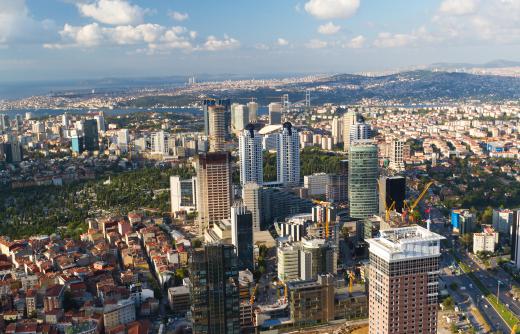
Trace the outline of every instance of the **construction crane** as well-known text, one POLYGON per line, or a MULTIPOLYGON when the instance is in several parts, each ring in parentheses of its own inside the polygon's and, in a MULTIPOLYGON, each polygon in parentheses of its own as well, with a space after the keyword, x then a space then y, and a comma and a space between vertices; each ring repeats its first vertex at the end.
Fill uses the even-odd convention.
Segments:
MULTIPOLYGON (((326 214, 325 221, 325 239, 328 239, 329 237, 329 229, 330 217, 327 215, 326 214)), ((314 199, 313 202, 314 204, 319 205, 323 207, 328 208, 332 203, 330 202, 318 200, 314 199)), ((321 223, 318 223, 319 226, 321 226, 321 223)))
MULTIPOLYGON (((392 200, 392 203, 388 207, 386 199, 383 199, 384 204, 385 208, 385 221, 388 222, 389 222, 390 218, 390 213, 395 209, 396 203, 396 202, 390 198, 390 200, 392 200)), ((380 190, 382 187, 380 183, 383 181, 379 179, 377 183, 378 191, 378 192, 382 191, 380 190)))
POLYGON ((518 326, 519 324, 518 323, 516 324, 512 327, 511 334, 517 334, 518 326))
POLYGON ((353 288, 353 284, 355 279, 355 275, 353 271, 348 271, 349 283, 349 293, 352 294, 353 288))
POLYGON ((426 185, 423 190, 414 202, 410 205, 408 201, 404 201, 404 205, 403 216, 403 220, 406 219, 407 214, 413 215, 414 210, 423 198, 433 183, 433 181, 429 181, 426 185))
POLYGON ((253 305, 255 301, 256 297, 256 294, 259 284, 257 283, 254 288, 250 298, 250 305, 253 305))

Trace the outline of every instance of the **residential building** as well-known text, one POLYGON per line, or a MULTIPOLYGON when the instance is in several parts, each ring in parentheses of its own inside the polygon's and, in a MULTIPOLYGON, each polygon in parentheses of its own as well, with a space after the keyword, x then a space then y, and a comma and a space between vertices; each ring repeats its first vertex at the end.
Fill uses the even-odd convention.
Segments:
POLYGON ((256 102, 252 101, 247 103, 247 108, 249 112, 249 122, 254 123, 258 122, 257 121, 258 109, 258 103, 256 102))
POLYGON ((389 168, 394 170, 398 172, 401 172, 405 170, 405 158, 410 156, 410 149, 409 145, 404 142, 406 141, 400 140, 393 140, 390 145, 389 164, 389 168))
POLYGON ((277 171, 278 182, 286 186, 298 186, 300 183, 300 145, 298 131, 294 128, 290 122, 285 122, 283 126, 282 130, 279 134, 277 154, 277 171))
POLYGON ((247 106, 241 104, 235 103, 234 102, 231 106, 231 126, 232 130, 234 133, 238 133, 245 129, 246 126, 249 122, 249 112, 247 106))
POLYGON ((502 235, 509 237, 510 232, 513 220, 514 211, 507 209, 494 209, 492 216, 492 225, 495 230, 502 235))
POLYGON ((122 325, 130 323, 136 320, 136 314, 134 301, 131 299, 123 299, 114 304, 106 304, 103 309, 103 317, 104 325, 106 330, 122 325))
POLYGON ((347 153, 350 147, 350 136, 351 130, 350 132, 351 126, 352 126, 358 122, 359 118, 359 117, 358 113, 352 110, 349 110, 348 112, 343 115, 343 129, 344 151, 347 153))
POLYGON ((263 185, 263 162, 262 139, 252 124, 248 124, 239 137, 240 180, 243 187, 247 183, 255 183, 259 185, 263 185))
POLYGON ((498 243, 499 233, 495 231, 489 227, 484 227, 483 232, 477 233, 473 233, 473 253, 476 254, 480 252, 487 252, 494 253, 498 243))
POLYGON ((299 248, 295 244, 291 243, 282 243, 277 248, 277 266, 278 278, 282 281, 287 282, 293 280, 298 280, 300 276, 299 271, 299 248))

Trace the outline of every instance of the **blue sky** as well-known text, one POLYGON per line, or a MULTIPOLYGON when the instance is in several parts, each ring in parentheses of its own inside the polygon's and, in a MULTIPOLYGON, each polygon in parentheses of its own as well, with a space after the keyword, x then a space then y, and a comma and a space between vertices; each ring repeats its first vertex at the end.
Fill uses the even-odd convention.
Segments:
POLYGON ((439 62, 484 62, 496 59, 520 60, 520 0, 240 0, 0 0, 0 81, 76 79, 121 76, 158 76, 209 73, 263 74, 268 73, 328 73, 390 70, 439 62))

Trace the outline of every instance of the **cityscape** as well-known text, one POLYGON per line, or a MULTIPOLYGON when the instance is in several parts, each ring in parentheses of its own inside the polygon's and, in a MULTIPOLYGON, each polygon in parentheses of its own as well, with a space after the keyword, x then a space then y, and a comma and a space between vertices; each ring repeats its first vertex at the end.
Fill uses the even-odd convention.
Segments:
POLYGON ((248 333, 379 334, 520 333, 520 62, 509 59, 519 53, 519 1, 436 0, 414 5, 400 0, 393 5, 363 0, 318 0, 238 3, 232 0, 170 3, 122 0, 41 1, 0 0, 0 334, 231 334, 248 333), (207 23, 210 12, 235 15, 235 22, 207 23), (408 33, 391 33, 380 29, 407 29, 418 22, 426 22, 408 33), (257 28, 253 21, 268 24, 257 28))

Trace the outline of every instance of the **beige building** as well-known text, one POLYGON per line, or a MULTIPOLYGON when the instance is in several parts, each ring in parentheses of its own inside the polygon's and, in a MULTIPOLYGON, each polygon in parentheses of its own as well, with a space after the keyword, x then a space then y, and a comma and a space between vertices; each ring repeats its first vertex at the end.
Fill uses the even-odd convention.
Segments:
POLYGON ((230 155, 228 152, 211 152, 213 153, 200 154, 196 162, 197 180, 197 204, 199 231, 202 234, 206 228, 211 227, 215 222, 219 222, 223 219, 230 219, 230 212, 232 195, 231 190, 231 178, 230 155))
POLYGON ((289 244, 284 245, 280 245, 277 250, 278 276, 280 280, 284 281, 288 281, 295 280, 299 279, 299 249, 295 245, 289 244))
POLYGON ((224 107, 220 106, 209 106, 208 109, 209 126, 209 130, 210 152, 219 152, 224 150, 226 138, 228 131, 226 123, 226 111, 224 107))
POLYGON ((253 227, 253 231, 258 232, 260 231, 261 223, 261 218, 260 214, 261 214, 260 210, 261 200, 261 186, 256 183, 245 183, 242 189, 242 194, 243 202, 247 209, 252 213, 253 227))
POLYGON ((437 333, 438 281, 439 275, 440 243, 443 237, 419 226, 408 227, 380 230, 380 237, 368 239, 370 256, 369 283, 369 334, 389 334, 426 333, 433 334, 437 333))
POLYGON ((490 228, 489 228, 480 233, 473 233, 473 253, 476 254, 479 252, 491 252, 491 253, 495 252, 495 248, 498 241, 499 234, 490 228))
POLYGON ((117 304, 113 304, 105 305, 103 312, 103 316, 104 324, 105 329, 109 329, 117 326, 122 324, 126 324, 135 321, 136 319, 135 305, 133 299, 125 299, 117 302, 117 304))
POLYGON ((357 123, 358 115, 355 111, 349 111, 343 115, 343 134, 344 150, 346 153, 349 149, 350 145, 350 134, 351 126, 357 123))

